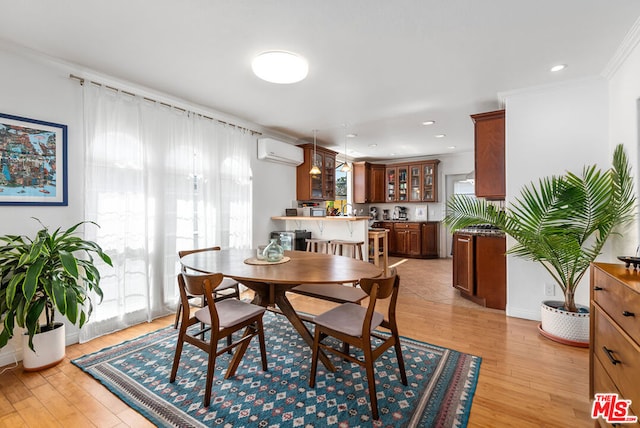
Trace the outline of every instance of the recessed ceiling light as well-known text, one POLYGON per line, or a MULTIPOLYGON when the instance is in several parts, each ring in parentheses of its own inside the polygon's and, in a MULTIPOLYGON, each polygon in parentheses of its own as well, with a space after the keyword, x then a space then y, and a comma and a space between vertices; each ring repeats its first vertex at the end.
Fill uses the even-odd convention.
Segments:
POLYGON ((357 134, 355 133, 350 133, 345 136, 348 138, 356 138, 357 136, 357 134))
POLYGON ((255 57, 252 63, 252 71, 260 78, 271 83, 286 84, 295 83, 304 79, 308 73, 308 63, 306 59, 299 55, 294 53, 283 51, 269 51, 262 53, 255 57))
POLYGON ((455 146, 448 146, 447 148, 451 150, 455 149, 457 147, 455 146))
POLYGON ((433 136, 436 138, 443 138, 447 135, 445 134, 437 134, 433 136))
POLYGON ((435 124, 435 121, 433 120, 430 120, 422 122, 423 123, 421 124, 426 126, 435 124))
POLYGON ((377 147, 377 144, 373 143, 375 144, 370 144, 367 146, 373 148, 377 147))
POLYGON ((550 70, 552 72, 557 72, 563 70, 568 66, 564 64, 554 65, 550 70))

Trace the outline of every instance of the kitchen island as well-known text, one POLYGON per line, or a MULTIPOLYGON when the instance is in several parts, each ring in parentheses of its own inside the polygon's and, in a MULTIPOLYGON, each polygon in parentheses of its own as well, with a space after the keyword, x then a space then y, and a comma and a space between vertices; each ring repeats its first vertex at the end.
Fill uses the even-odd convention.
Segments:
POLYGON ((337 240, 360 241, 364 242, 362 249, 365 259, 369 253, 368 244, 369 216, 329 216, 319 217, 297 216, 275 216, 270 218, 275 221, 283 222, 284 226, 281 230, 306 230, 312 232, 312 238, 332 240, 333 239, 337 240))

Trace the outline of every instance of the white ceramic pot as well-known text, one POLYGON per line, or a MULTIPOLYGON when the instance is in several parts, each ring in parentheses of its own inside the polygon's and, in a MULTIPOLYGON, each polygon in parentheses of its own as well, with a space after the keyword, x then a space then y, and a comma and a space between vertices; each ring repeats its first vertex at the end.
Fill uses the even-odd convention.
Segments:
POLYGON ((564 302, 560 301, 543 301, 541 307, 541 324, 540 329, 542 334, 551 339, 559 342, 576 346, 588 346, 589 342, 589 308, 582 305, 576 305, 581 312, 569 312, 562 309, 564 302))
POLYGON ((65 325, 62 323, 56 323, 53 330, 39 333, 33 336, 33 343, 35 352, 30 349, 28 345, 28 334, 23 335, 23 366, 25 371, 36 371, 55 366, 63 360, 65 356, 65 325))

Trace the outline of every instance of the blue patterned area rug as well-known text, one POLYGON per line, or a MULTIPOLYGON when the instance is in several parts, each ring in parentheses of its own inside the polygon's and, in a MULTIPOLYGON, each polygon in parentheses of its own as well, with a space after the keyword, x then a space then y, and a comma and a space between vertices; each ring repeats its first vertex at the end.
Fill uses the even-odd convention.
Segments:
POLYGON ((257 338, 253 339, 234 378, 224 380, 223 375, 228 365, 229 355, 225 354, 217 358, 211 405, 203 408, 203 400, 207 361, 206 353, 185 343, 176 382, 168 383, 178 330, 168 327, 71 361, 77 366, 94 377, 125 402, 159 427, 323 427, 328 426, 345 427, 368 426, 403 427, 466 427, 477 382, 481 358, 406 338, 401 340, 409 386, 402 385, 393 348, 376 361, 376 383, 381 420, 371 420, 365 369, 335 356, 331 358, 338 371, 330 373, 319 362, 315 390, 308 386, 311 350, 284 317, 267 312, 264 317, 268 366, 268 371, 262 372, 257 338))

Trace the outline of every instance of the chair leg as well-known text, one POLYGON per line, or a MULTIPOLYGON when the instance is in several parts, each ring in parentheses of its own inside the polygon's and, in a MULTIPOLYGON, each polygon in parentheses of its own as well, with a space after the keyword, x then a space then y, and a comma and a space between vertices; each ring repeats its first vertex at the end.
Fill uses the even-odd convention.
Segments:
POLYGON ((175 353, 170 378, 170 383, 174 382, 176 377, 184 342, 184 334, 186 334, 186 326, 181 325, 179 333, 177 340, 175 353))
POLYGON ((267 371, 267 362, 266 353, 265 338, 263 324, 262 319, 259 319, 257 322, 258 333, 259 343, 261 355, 263 371, 267 371))
POLYGON ((312 363, 310 372, 309 385, 311 388, 315 388, 315 383, 317 364, 319 355, 320 339, 320 327, 316 324, 314 336, 314 341, 312 349, 312 363))
POLYGON ((399 338, 398 332, 392 332, 395 342, 394 346, 398 363, 398 365, 401 377, 402 384, 406 386, 408 384, 406 375, 404 362, 402 353, 401 348, 401 344, 399 338))
MULTIPOLYGON (((236 346, 235 352, 231 360, 228 368, 224 378, 227 379, 233 376, 235 373, 250 343, 250 340, 246 340, 240 344, 236 346)), ((242 339, 254 333, 252 331, 252 326, 248 326, 245 330, 242 339)))
POLYGON ((373 357, 372 352, 370 346, 365 344, 363 351, 369 390, 371 410, 374 421, 379 419, 378 410, 376 391, 375 382, 375 374, 373 357))
POLYGON ((181 315, 182 309, 182 302, 178 302, 178 306, 174 323, 174 329, 177 329, 181 315))
MULTIPOLYGON (((213 336, 210 345, 207 369, 207 374, 204 401, 204 407, 209 407, 211 398, 212 383, 214 375, 215 367, 215 363, 217 355, 216 350, 217 344, 217 340, 213 340, 213 336)), ((212 331, 212 336, 214 335, 212 331)))

